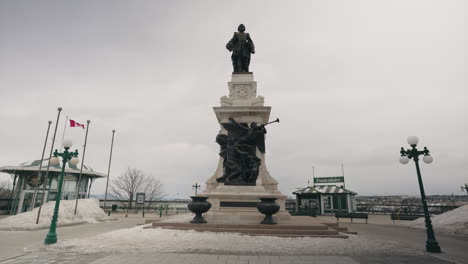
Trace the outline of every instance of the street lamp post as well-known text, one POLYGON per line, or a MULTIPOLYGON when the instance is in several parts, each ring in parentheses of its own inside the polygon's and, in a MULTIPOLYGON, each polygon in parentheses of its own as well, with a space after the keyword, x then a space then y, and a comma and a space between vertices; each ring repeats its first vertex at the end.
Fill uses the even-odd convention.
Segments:
POLYGON ((433 160, 432 156, 429 155, 429 151, 425 146, 423 151, 419 151, 416 147, 419 139, 415 136, 410 136, 407 140, 409 145, 413 148, 405 150, 402 146, 400 153, 401 154, 400 159, 400 164, 407 164, 411 158, 415 162, 419 185, 424 213, 427 236, 426 245, 426 251, 434 253, 441 253, 441 249, 435 237, 435 236, 427 205, 425 193, 420 170, 419 163, 419 156, 423 154, 423 162, 430 164, 433 160))
POLYGON ((197 195, 197 191, 201 186, 197 183, 195 183, 192 187, 192 189, 195 189, 195 195, 197 195))
POLYGON ((65 166, 68 161, 74 165, 78 164, 79 160, 77 157, 78 155, 78 150, 75 150, 75 152, 69 152, 69 150, 72 145, 72 140, 65 140, 63 143, 64 150, 62 154, 55 150, 53 159, 52 157, 49 164, 53 165, 57 165, 59 162, 58 156, 62 157, 62 167, 61 174, 59 182, 54 211, 49 230, 44 242, 45 245, 53 244, 57 242, 57 237, 56 228, 58 217, 61 198, 62 192, 62 188, 65 171, 65 166))

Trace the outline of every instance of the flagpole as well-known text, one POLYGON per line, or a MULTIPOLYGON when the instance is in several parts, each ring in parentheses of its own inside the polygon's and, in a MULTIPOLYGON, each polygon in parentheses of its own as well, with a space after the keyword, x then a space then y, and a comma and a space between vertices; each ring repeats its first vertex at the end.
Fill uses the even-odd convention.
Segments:
POLYGON ((344 170, 344 166, 345 165, 341 164, 342 169, 343 183, 343 187, 345 190, 345 185, 344 170))
POLYGON ((92 184, 94 180, 93 181, 93 177, 90 177, 89 184, 89 185, 87 196, 88 200, 90 196, 90 192, 92 184))
MULTIPOLYGON (((39 187, 42 184, 40 184, 42 181, 42 173, 41 168, 42 170, 42 165, 46 148, 50 128, 52 121, 48 121, 48 126, 46 134, 45 140, 41 157, 40 161, 38 174, 37 179, 38 181, 35 187, 33 197, 30 208, 33 209, 35 206, 36 198, 39 187)), ((43 196, 42 199, 44 198, 43 196)))
POLYGON ((63 143, 66 131, 66 129, 68 121, 68 116, 66 116, 66 120, 64 126, 64 128, 62 136, 61 149, 62 150, 63 143))
POLYGON ((315 166, 313 166, 313 186, 315 186, 315 166))
POLYGON ((46 172, 45 179, 43 185, 42 194, 42 198, 39 206, 36 223, 37 224, 39 223, 40 215, 43 203, 45 196, 45 191, 48 179, 50 164, 50 160, 52 156, 54 145, 56 137, 57 130, 60 116, 62 109, 61 107, 58 107, 58 112, 57 119, 56 123, 53 137, 51 146, 49 158, 46 172))
POLYGON ((87 142, 88 132, 90 121, 91 120, 87 120, 87 124, 85 138, 83 152, 81 161, 81 165, 79 177, 77 184, 75 196, 76 198, 75 208, 74 211, 74 215, 76 215, 77 211, 78 202, 79 198, 78 199, 80 184, 81 186, 82 173, 84 164, 85 154, 87 142))
MULTIPOLYGON (((116 129, 112 130, 112 139, 111 144, 110 155, 108 169, 107 179, 106 186, 105 197, 104 206, 104 210, 106 210, 107 197, 108 191, 108 186, 110 174, 111 162, 112 156, 113 146, 115 130, 116 129)), ((110 214, 110 210, 108 213, 110 214)))

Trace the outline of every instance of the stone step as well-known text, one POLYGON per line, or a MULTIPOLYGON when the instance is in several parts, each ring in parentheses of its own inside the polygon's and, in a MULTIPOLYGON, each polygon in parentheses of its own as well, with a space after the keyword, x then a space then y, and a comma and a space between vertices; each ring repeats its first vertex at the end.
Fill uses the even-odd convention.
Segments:
POLYGON ((328 230, 329 228, 325 225, 267 225, 260 225, 262 224, 254 225, 245 225, 223 224, 209 224, 211 223, 203 224, 179 223, 152 222, 152 227, 162 227, 166 226, 181 227, 187 227, 196 228, 200 227, 209 228, 233 228, 256 229, 284 229, 289 230, 287 229, 302 230, 328 230))
POLYGON ((214 232, 236 232, 240 233, 259 234, 297 234, 295 235, 304 234, 330 235, 336 235, 340 233, 335 230, 310 230, 288 229, 265 229, 243 228, 219 228, 195 227, 175 227, 168 226, 162 227, 167 229, 188 230, 205 231, 214 232))
POLYGON ((330 227, 330 229, 331 229, 342 232, 348 231, 348 228, 346 227, 330 227))
POLYGON ((339 227, 339 224, 337 223, 323 222, 325 223, 320 223, 324 225, 325 225, 329 227, 339 227))
POLYGON ((177 230, 193 230, 201 232, 220 232, 239 233, 247 235, 260 236, 298 237, 319 237, 342 238, 348 238, 348 236, 344 234, 340 234, 337 230, 329 229, 325 226, 298 226, 264 225, 243 225, 199 224, 175 223, 153 223, 153 225, 145 228, 161 228, 177 230))
POLYGON ((296 235, 292 234, 248 234, 246 235, 253 236, 266 236, 285 237, 310 237, 329 238, 338 238, 345 239, 349 238, 349 236, 341 234, 335 235, 318 235, 300 234, 296 235))
POLYGON ((347 234, 353 234, 357 235, 358 233, 353 231, 349 231, 347 227, 340 227, 339 224, 335 223, 321 223, 327 226, 331 229, 347 234))
POLYGON ((206 228, 197 228, 197 229, 185 227, 162 227, 160 228, 179 230, 194 230, 200 232, 217 232, 240 233, 245 235, 258 236, 267 236, 290 237, 318 237, 341 238, 348 238, 348 235, 341 234, 336 231, 332 230, 272 230, 263 229, 265 230, 257 229, 230 229, 212 228, 214 229, 206 228))

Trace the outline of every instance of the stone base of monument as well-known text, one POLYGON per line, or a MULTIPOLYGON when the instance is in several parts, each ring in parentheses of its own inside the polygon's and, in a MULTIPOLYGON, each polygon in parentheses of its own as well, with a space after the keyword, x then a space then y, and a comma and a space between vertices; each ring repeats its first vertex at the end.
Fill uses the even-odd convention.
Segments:
POLYGON ((339 238, 348 238, 348 234, 357 234, 354 232, 349 232, 346 227, 339 227, 337 223, 322 223, 318 220, 312 217, 306 216, 291 216, 289 220, 284 220, 280 223, 276 225, 248 224, 217 224, 209 222, 205 224, 176 223, 153 221, 148 221, 145 223, 152 223, 151 226, 144 227, 145 229, 158 228, 181 230, 193 230, 201 232, 219 232, 238 233, 246 235, 259 236, 297 237, 316 237, 339 238))
MULTIPOLYGON (((208 223, 217 224, 259 224, 266 217, 256 209, 261 198, 269 197, 276 198, 276 203, 281 206, 279 212, 273 216, 276 221, 280 222, 290 219, 290 215, 285 209, 285 200, 287 196, 281 193, 278 189, 278 183, 270 174, 267 169, 265 156, 268 152, 268 148, 264 149, 257 148, 256 153, 256 157, 261 160, 258 170, 258 175, 255 181, 238 185, 228 182, 217 182, 223 178, 225 172, 223 167, 224 163, 223 157, 220 157, 215 173, 206 182, 207 186, 201 195, 209 197, 208 201, 212 204, 212 208, 204 216, 208 223)), ((228 135, 228 132, 222 124, 231 123, 233 118, 239 123, 248 125, 254 122, 259 125, 266 124, 269 122, 271 107, 264 105, 264 97, 257 95, 257 84, 254 80, 252 73, 246 73, 238 74, 234 73, 231 80, 228 84, 229 90, 228 96, 222 96, 220 102, 221 106, 213 108, 221 129, 220 134, 228 135)))
POLYGON ((280 205, 280 211, 273 216, 274 219, 279 222, 290 219, 291 215, 285 210, 285 202, 286 196, 282 194, 278 191, 274 192, 267 192, 260 186, 227 186, 221 183, 213 190, 207 190, 202 194, 209 197, 208 201, 212 204, 212 208, 204 216, 208 223, 219 224, 259 224, 263 220, 265 216, 257 210, 257 205, 262 197, 273 197, 277 198, 276 203, 280 205))

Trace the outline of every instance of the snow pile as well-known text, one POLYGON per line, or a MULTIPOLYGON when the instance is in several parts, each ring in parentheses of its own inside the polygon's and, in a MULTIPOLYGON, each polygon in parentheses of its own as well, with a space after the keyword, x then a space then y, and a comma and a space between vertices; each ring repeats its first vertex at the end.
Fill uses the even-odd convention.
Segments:
POLYGON ((371 239, 364 236, 350 235, 349 239, 333 238, 293 237, 295 238, 266 236, 250 236, 232 233, 197 232, 193 230, 175 230, 158 228, 154 229, 145 229, 141 226, 118 230, 83 239, 64 240, 55 245, 43 246, 35 250, 43 251, 62 252, 82 254, 103 253, 130 253, 134 254, 143 253, 168 252, 179 253, 222 254, 243 254, 304 255, 316 254, 321 255, 353 255, 398 253, 404 255, 420 255, 424 252, 401 246, 399 242, 371 239))
MULTIPOLYGON (((78 203, 77 214, 74 216, 74 211, 76 200, 62 200, 60 203, 60 207, 58 221, 58 226, 63 226, 87 223, 97 223, 101 221, 114 219, 107 216, 105 212, 99 207, 99 200, 93 198, 91 199, 80 199, 78 203)), ((0 220, 0 230, 34 230, 48 228, 50 225, 55 205, 55 201, 43 205, 41 211, 40 220, 37 225, 36 222, 38 211, 38 207, 31 211, 8 217, 0 220)))
MULTIPOLYGON (((468 236, 468 205, 464 205, 455 209, 439 215, 433 216, 431 218, 432 223, 435 230, 436 231, 452 234, 468 236)), ((424 217, 402 224, 409 227, 421 229, 425 229, 425 224, 424 217)))

